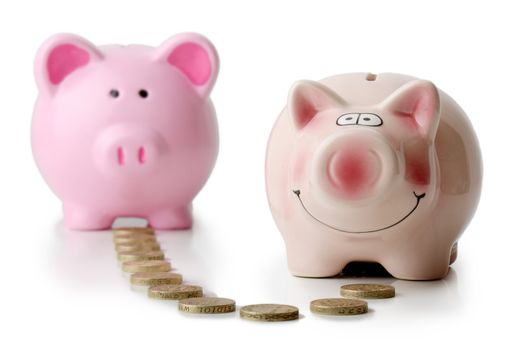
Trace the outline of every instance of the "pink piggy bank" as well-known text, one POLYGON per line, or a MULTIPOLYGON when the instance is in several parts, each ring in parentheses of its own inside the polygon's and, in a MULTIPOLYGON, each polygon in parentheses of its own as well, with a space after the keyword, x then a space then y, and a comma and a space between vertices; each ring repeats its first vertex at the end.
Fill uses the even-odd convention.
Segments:
POLYGON ((93 230, 110 228, 116 217, 145 217, 152 227, 160 229, 184 229, 192 226, 191 202, 204 185, 214 166, 218 150, 218 133, 214 108, 209 96, 218 74, 218 57, 213 45, 203 36, 188 33, 174 36, 157 48, 136 45, 124 46, 95 46, 83 38, 69 34, 55 35, 43 44, 37 56, 35 71, 39 94, 35 107, 32 128, 32 142, 34 157, 43 176, 51 188, 63 202, 65 223, 70 229, 93 230))
POLYGON ((290 271, 296 276, 323 277, 336 275, 350 262, 378 262, 396 278, 414 280, 431 280, 445 277, 457 254, 457 240, 474 214, 480 197, 482 173, 481 156, 477 139, 467 116, 452 99, 429 82, 397 74, 347 74, 328 78, 319 82, 300 81, 291 89, 287 106, 278 119, 269 138, 266 162, 266 187, 272 214, 285 240, 290 271))

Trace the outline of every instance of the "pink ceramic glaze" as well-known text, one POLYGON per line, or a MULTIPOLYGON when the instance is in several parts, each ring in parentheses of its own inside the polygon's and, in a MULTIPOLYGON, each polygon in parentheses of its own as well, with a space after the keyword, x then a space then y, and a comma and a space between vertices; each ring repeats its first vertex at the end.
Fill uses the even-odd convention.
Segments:
POLYGON ((157 48, 135 45, 97 47, 81 37, 69 34, 55 35, 43 44, 36 59, 35 71, 39 94, 34 113, 32 129, 32 142, 34 157, 43 176, 53 190, 63 201, 66 226, 72 229, 92 230, 109 228, 116 217, 129 216, 147 218, 152 227, 163 229, 184 229, 192 226, 191 202, 204 185, 214 166, 218 150, 218 132, 214 109, 209 96, 218 74, 218 59, 215 49, 207 39, 197 34, 186 33, 174 36, 157 48))
POLYGON ((482 169, 480 150, 474 131, 466 115, 452 99, 429 82, 397 74, 347 74, 328 78, 319 82, 299 81, 291 90, 287 106, 277 120, 269 140, 266 162, 266 184, 269 202, 275 220, 285 240, 290 271, 297 276, 322 277, 336 275, 350 262, 378 262, 395 277, 414 280, 426 280, 444 278, 456 256, 456 242, 474 214, 480 196, 482 169))

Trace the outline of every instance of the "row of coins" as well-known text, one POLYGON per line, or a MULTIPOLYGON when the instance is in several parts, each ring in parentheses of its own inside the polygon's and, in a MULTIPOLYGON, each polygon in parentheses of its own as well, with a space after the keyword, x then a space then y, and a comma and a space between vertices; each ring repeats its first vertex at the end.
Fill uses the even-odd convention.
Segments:
POLYGON ((170 262, 166 260, 165 256, 156 238, 154 230, 150 228, 119 228, 113 230, 114 236, 115 249, 123 271, 131 274, 130 279, 131 284, 137 286, 144 286, 148 288, 148 297, 156 299, 179 301, 179 311, 193 313, 226 313, 235 311, 235 301, 224 298, 209 298, 203 297, 203 291, 200 286, 183 284, 183 278, 181 274, 173 272, 170 262))
MULTIPOLYGON (((183 284, 182 275, 171 271, 172 267, 165 257, 156 238, 154 230, 150 228, 119 228, 113 230, 115 247, 124 272, 131 273, 130 281, 132 285, 148 287, 148 297, 158 299, 179 301, 178 308, 181 312, 211 314, 235 312, 236 308, 235 301, 227 298, 218 298, 204 297, 202 287, 194 285, 183 284)), ((340 293, 343 298, 329 298, 313 300, 310 304, 311 312, 324 315, 354 315, 366 313, 368 309, 367 301, 361 299, 378 298, 392 298, 395 294, 395 290, 392 286, 375 284, 350 284, 341 287, 340 293)), ((243 306, 240 310, 240 317, 245 319, 270 322, 295 320, 299 319, 299 310, 296 306, 277 304, 255 304, 243 306)))
MULTIPOLYGON (((144 286, 148 288, 148 297, 156 299, 178 301, 178 309, 182 312, 190 313, 211 314, 228 313, 236 311, 235 301, 227 298, 220 298, 204 297, 202 287, 194 285, 183 284, 183 279, 182 275, 171 271, 173 266, 166 259, 156 238, 155 231, 150 228, 117 228, 113 230, 115 247, 118 259, 124 272, 131 273, 130 280, 131 284, 137 286, 144 286)), ((255 304, 245 306, 240 309, 240 316, 245 319, 264 321, 284 321, 298 319, 299 313, 298 308, 289 305, 271 304, 255 304)))

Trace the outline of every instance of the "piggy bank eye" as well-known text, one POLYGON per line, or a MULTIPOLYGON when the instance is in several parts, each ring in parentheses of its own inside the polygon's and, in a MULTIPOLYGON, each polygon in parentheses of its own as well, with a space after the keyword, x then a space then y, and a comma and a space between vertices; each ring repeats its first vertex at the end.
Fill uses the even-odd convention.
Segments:
POLYGON ((118 90, 114 89, 111 89, 109 93, 111 97, 116 98, 118 98, 120 94, 118 90))
POLYGON ((147 98, 149 94, 147 90, 141 89, 138 93, 140 97, 145 98, 147 98))
POLYGON ((379 126, 383 124, 382 120, 378 115, 369 113, 361 113, 359 118, 358 121, 358 125, 369 126, 379 126))
POLYGON ((359 118, 359 113, 348 113, 341 116, 337 119, 337 124, 342 126, 345 125, 356 125, 359 118))

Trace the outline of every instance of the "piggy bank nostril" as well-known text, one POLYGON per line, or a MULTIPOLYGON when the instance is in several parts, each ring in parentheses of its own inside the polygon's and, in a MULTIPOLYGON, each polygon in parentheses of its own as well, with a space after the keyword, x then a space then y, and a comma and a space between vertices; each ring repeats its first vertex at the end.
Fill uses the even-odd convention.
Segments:
POLYGON ((144 164, 146 161, 146 155, 144 147, 140 147, 138 153, 138 159, 140 164, 144 164))
POLYGON ((117 152, 117 156, 118 164, 120 165, 124 165, 125 161, 125 156, 124 151, 122 147, 118 147, 117 152))

